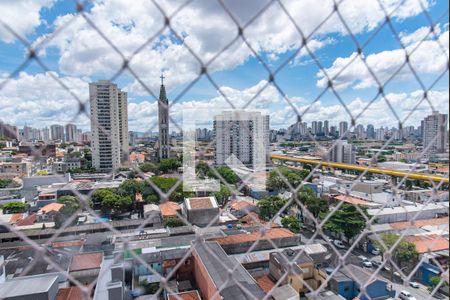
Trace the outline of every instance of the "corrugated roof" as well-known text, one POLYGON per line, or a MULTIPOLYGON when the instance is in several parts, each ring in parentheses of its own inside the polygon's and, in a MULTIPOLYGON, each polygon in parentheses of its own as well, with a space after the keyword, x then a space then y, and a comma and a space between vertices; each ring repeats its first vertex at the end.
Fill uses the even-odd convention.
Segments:
POLYGON ((253 242, 257 240, 264 240, 282 238, 291 237, 295 234, 287 229, 283 228, 273 228, 266 231, 263 236, 260 231, 256 231, 249 234, 240 234, 217 238, 215 240, 221 245, 234 244, 238 243, 253 242))
POLYGON ((237 201, 236 201, 231 204, 231 208, 235 210, 241 210, 249 206, 254 206, 256 205, 250 202, 245 200, 239 200, 237 201))
POLYGON ((14 224, 18 222, 23 219, 24 215, 23 213, 14 213, 16 214, 12 214, 11 219, 10 217, 9 223, 14 224))
POLYGON ((175 202, 169 201, 166 202, 159 205, 159 206, 161 213, 162 216, 165 217, 173 216, 177 216, 177 211, 180 212, 181 212, 181 208, 179 204, 175 202))
POLYGON ((16 223, 16 226, 27 226, 32 225, 36 222, 36 218, 37 218, 35 213, 34 213, 30 215, 29 215, 23 219, 16 223))
POLYGON ((69 271, 78 271, 92 269, 100 268, 103 258, 103 252, 94 252, 90 253, 86 253, 78 254, 73 256, 71 264, 69 268, 69 271))
POLYGON ((370 202, 366 201, 353 197, 345 195, 338 195, 340 196, 336 196, 335 199, 341 201, 351 204, 356 205, 373 206, 374 204, 370 202))

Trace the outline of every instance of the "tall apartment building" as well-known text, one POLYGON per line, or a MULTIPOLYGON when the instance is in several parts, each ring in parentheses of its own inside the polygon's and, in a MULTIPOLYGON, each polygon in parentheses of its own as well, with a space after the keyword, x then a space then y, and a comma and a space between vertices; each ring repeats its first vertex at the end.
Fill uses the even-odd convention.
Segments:
POLYGON ((92 159, 93 167, 100 171, 109 171, 118 169, 120 166, 126 163, 128 155, 128 129, 127 94, 119 89, 116 84, 106 80, 101 80, 89 84, 91 119, 91 130, 92 140, 91 144, 92 150, 92 159))
POLYGON ((353 146, 346 141, 338 140, 334 146, 330 151, 328 154, 327 159, 329 161, 341 163, 344 163, 355 164, 356 160, 355 156, 355 152, 353 150, 353 146))
POLYGON ((423 124, 423 142, 424 148, 428 148, 427 154, 444 153, 445 151, 447 139, 447 114, 442 114, 436 111, 433 112, 433 113, 425 118, 423 124))
POLYGON ((19 132, 17 127, 9 124, 3 123, 1 120, 0 122, 0 136, 1 138, 12 139, 18 139, 19 132))
POLYGON ((53 140, 57 140, 64 141, 64 128, 62 125, 58 125, 54 124, 56 125, 51 125, 50 128, 51 139, 53 140))
POLYGON ((163 80, 164 80, 164 76, 161 75, 161 80, 160 93, 158 103, 158 114, 159 116, 158 120, 159 128, 159 160, 167 158, 170 156, 170 151, 169 142, 170 144, 169 135, 169 106, 165 88, 163 80))
POLYGON ((266 153, 268 152, 269 138, 269 115, 263 115, 259 112, 251 111, 227 111, 219 115, 215 116, 214 120, 215 152, 215 161, 216 165, 225 165, 227 160, 233 154, 246 166, 255 170, 259 170, 266 161, 266 153))
POLYGON ((329 121, 327 120, 324 121, 323 129, 324 135, 328 136, 329 134, 329 121))
POLYGON ((372 124, 368 124, 366 129, 366 133, 367 139, 374 139, 375 137, 375 129, 373 125, 372 124))
POLYGON ((346 132, 347 132, 348 128, 348 122, 344 121, 341 121, 339 124, 339 137, 343 137, 346 132))
POLYGON ((67 124, 65 127, 65 141, 68 142, 73 142, 77 141, 77 134, 78 136, 77 130, 77 126, 73 124, 67 124))

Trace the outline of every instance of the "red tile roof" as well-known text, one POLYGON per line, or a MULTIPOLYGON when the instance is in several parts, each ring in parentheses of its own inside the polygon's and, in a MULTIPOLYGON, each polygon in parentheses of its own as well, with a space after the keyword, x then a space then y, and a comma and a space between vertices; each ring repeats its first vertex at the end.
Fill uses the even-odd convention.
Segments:
POLYGON ((212 208, 214 207, 211 201, 210 197, 200 197, 198 198, 188 198, 189 204, 192 210, 193 209, 212 208))
POLYGON ((33 225, 36 221, 37 218, 35 213, 29 215, 23 219, 16 223, 16 226, 24 226, 33 225))
POLYGON ((41 213, 46 214, 52 211, 59 212, 59 211, 64 205, 65 204, 57 203, 50 203, 41 208, 40 211, 41 213))
POLYGON ((101 268, 100 267, 103 257, 103 252, 93 252, 91 253, 84 253, 75 255, 72 257, 72 261, 70 266, 69 271, 78 271, 85 270, 101 268))
POLYGON ((419 254, 428 252, 429 251, 433 252, 445 250, 449 250, 449 240, 441 236, 437 235, 423 235, 419 236, 408 236, 404 238, 407 241, 413 243, 416 247, 416 249, 419 254))
POLYGON ((341 201, 351 204, 356 205, 361 205, 370 206, 372 203, 353 197, 345 195, 338 195, 340 196, 336 196, 335 199, 341 201))
POLYGON ((256 205, 250 202, 251 201, 242 200, 238 200, 240 201, 236 201, 231 204, 231 208, 235 210, 241 210, 249 206, 254 206, 256 205))
POLYGON ((253 242, 257 240, 264 240, 281 238, 290 237, 294 236, 294 233, 287 229, 283 228, 273 228, 266 231, 266 232, 263 236, 260 231, 256 231, 249 234, 240 234, 217 238, 215 240, 221 245, 233 244, 249 242, 253 242))
POLYGON ((74 300, 85 299, 84 295, 82 291, 79 287, 71 287, 67 288, 60 288, 56 296, 56 300, 74 300))
POLYGON ((266 294, 274 287, 275 284, 267 275, 262 277, 256 278, 257 283, 266 294))
POLYGON ((177 216, 177 212, 181 213, 181 208, 179 204, 175 202, 169 201, 166 202, 159 205, 160 210, 163 217, 173 217, 177 216))
POLYGON ((393 229, 400 230, 411 228, 418 228, 423 226, 432 225, 439 225, 448 224, 449 222, 449 217, 444 217, 440 218, 437 218, 420 220, 416 220, 413 222, 402 222, 390 223, 390 225, 393 229))
POLYGON ((187 300, 201 300, 201 299, 197 290, 193 290, 191 291, 184 292, 173 294, 169 294, 168 300, 169 299, 170 300, 180 300, 178 299, 187 300))
POLYGON ((12 215, 9 221, 9 223, 14 224, 15 224, 20 221, 24 218, 24 214, 22 213, 16 213, 12 215))
POLYGON ((75 240, 77 241, 72 241, 56 242, 52 243, 51 246, 52 248, 56 248, 73 247, 81 247, 85 242, 81 240, 75 240))

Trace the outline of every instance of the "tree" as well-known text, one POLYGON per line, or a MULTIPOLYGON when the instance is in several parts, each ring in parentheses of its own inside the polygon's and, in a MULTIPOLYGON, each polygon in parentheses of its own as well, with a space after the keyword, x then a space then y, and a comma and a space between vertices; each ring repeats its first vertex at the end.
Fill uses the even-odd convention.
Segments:
MULTIPOLYGON (((442 279, 438 276, 432 276, 430 279, 430 286, 428 288, 429 292, 432 292, 435 288, 440 283, 442 279)), ((444 281, 445 282, 443 283, 448 285, 448 283, 444 281)))
POLYGON ((297 217, 293 216, 288 216, 283 218, 282 218, 281 222, 283 227, 288 229, 295 233, 299 233, 300 231, 300 221, 297 217))
MULTIPOLYGON (((334 212, 329 212, 333 214, 331 216, 324 225, 324 229, 328 230, 335 233, 344 235, 348 242, 362 231, 366 225, 366 220, 354 205, 344 203, 338 210, 334 212)), ((367 215, 367 208, 361 206, 359 207, 363 213, 367 215)), ((328 213, 328 212, 322 212, 320 215, 323 220, 328 213)))
MULTIPOLYGON (((239 177, 236 174, 231 168, 225 166, 221 166, 216 168, 215 169, 220 176, 229 184, 235 184, 239 181, 239 177)), ((213 178, 218 178, 213 170, 209 169, 207 173, 207 176, 213 178)))
POLYGON ((12 179, 0 179, 0 188, 6 188, 11 186, 14 182, 12 179))
POLYGON ((268 220, 272 219, 276 214, 277 212, 281 210, 286 203, 288 201, 276 196, 270 196, 263 199, 258 202, 258 206, 260 211, 260 216, 265 219, 268 220))
POLYGON ((4 205, 3 208, 4 213, 8 214, 21 213, 25 212, 27 207, 28 206, 24 203, 20 202, 11 202, 4 205))
POLYGON ((178 218, 174 217, 172 217, 164 220, 164 226, 169 227, 177 227, 184 226, 185 224, 183 221, 178 218))
POLYGON ((231 193, 227 186, 222 184, 220 186, 220 190, 217 192, 216 192, 213 194, 217 200, 220 205, 224 205, 231 195, 231 193))
POLYGON ((304 179, 309 175, 310 171, 308 170, 298 170, 287 167, 282 166, 277 168, 278 172, 275 170, 271 171, 267 180, 267 186, 269 190, 273 190, 277 191, 290 188, 285 182, 285 179, 294 188, 301 184, 304 179), (281 173, 282 177, 278 174, 281 173))
MULTIPOLYGON (((397 245, 391 252, 392 256, 392 260, 400 269, 406 263, 413 266, 418 259, 419 255, 414 244, 403 240, 401 240, 397 245)), ((385 233, 380 236, 383 243, 379 241, 375 241, 376 246, 379 248, 381 253, 384 254, 387 250, 392 249, 397 242, 400 238, 400 235, 391 233, 385 233)), ((393 280, 393 272, 394 272, 391 261, 389 261, 391 273, 391 280, 393 280)))
POLYGON ((172 157, 172 158, 161 159, 159 166, 159 171, 164 172, 162 173, 169 171, 176 171, 181 165, 180 161, 176 158, 172 157))
POLYGON ((208 172, 210 169, 207 163, 203 161, 200 161, 196 166, 196 172, 200 178, 204 178, 208 173, 208 172))
MULTIPOLYGON (((316 219, 319 217, 320 213, 325 213, 329 210, 329 206, 327 202, 317 197, 313 189, 312 189, 308 187, 302 187, 298 193, 298 198, 300 202, 301 202, 316 219)), ((303 218, 303 211, 300 207, 301 215, 302 220, 303 218)))
POLYGON ((110 212, 113 213, 111 214, 124 212, 128 210, 132 204, 132 200, 130 196, 121 196, 114 193, 110 193, 109 195, 106 195, 101 204, 104 211, 110 212))
POLYGON ((128 179, 121 183, 118 189, 118 193, 123 196, 134 196, 137 192, 141 193, 144 191, 145 187, 145 183, 142 181, 140 181, 132 179, 128 179))
MULTIPOLYGON (((80 205, 79 201, 76 197, 68 195, 69 196, 63 196, 59 198, 58 198, 57 202, 63 204, 65 204, 64 205, 54 219, 56 228, 59 228, 72 217, 72 215, 76 213, 80 207, 80 205)), ((78 218, 73 218, 72 222, 66 225, 72 225, 76 223, 77 219, 78 218)))
POLYGON ((158 168, 155 164, 146 162, 140 165, 139 166, 140 171, 145 173, 148 172, 157 173, 158 169, 158 168))
MULTIPOLYGON (((169 178, 158 176, 154 176, 150 178, 150 181, 154 183, 162 192, 167 193, 169 192, 178 181, 178 179, 174 178, 169 178)), ((185 199, 183 198, 191 195, 191 193, 184 193, 183 190, 183 185, 181 182, 170 194, 169 196, 172 201, 177 202, 181 202, 185 199)), ((159 195, 155 190, 154 192, 158 197, 159 200, 162 200, 159 195)))

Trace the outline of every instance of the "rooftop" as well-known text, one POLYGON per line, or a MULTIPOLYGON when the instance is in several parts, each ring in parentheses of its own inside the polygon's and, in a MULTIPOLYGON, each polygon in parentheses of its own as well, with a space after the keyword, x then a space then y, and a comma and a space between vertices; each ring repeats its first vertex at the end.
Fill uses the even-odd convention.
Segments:
POLYGON ((25 276, 16 278, 0 283, 0 296, 7 298, 11 298, 16 297, 18 300, 22 297, 29 297, 32 295, 40 293, 46 293, 51 288, 53 284, 58 281, 58 275, 54 273, 50 274, 44 274, 29 276, 25 276))
POLYGON ((373 203, 350 196, 344 195, 339 195, 335 197, 335 199, 341 201, 351 204, 355 205, 372 206, 380 206, 377 204, 373 203))
POLYGON ((53 211, 57 212, 61 211, 60 210, 64 205, 65 204, 57 203, 51 203, 46 205, 39 210, 39 213, 46 214, 53 211))
POLYGON ((90 253, 84 253, 78 254, 73 256, 72 261, 70 265, 69 271, 73 272, 74 271, 78 271, 101 268, 100 267, 103 259, 103 252, 94 252, 90 253))
POLYGON ((404 238, 405 240, 414 244, 418 253, 425 253, 429 251, 434 252, 444 250, 448 250, 449 248, 449 240, 441 236, 437 235, 419 235, 417 236, 408 236, 404 238))
POLYGON ((215 240, 221 245, 233 244, 249 242, 253 242, 259 240, 265 240, 282 238, 291 237, 295 234, 287 229, 283 228, 273 228, 268 230, 263 235, 260 231, 256 231, 249 234, 240 234, 217 238, 215 240))
POLYGON ((71 287, 67 288, 63 288, 59 289, 58 293, 56 296, 56 300, 74 300, 83 299, 85 298, 83 293, 81 289, 78 287, 71 287))
POLYGON ((244 299, 262 299, 265 295, 262 289, 258 285, 251 275, 233 258, 227 255, 217 242, 203 242, 196 245, 194 249, 202 263, 208 272, 215 286, 220 290, 219 292, 223 299, 233 299, 237 300, 244 299), (233 276, 233 280, 228 281, 228 268, 234 268, 233 276), (240 286, 244 287, 246 291, 242 290, 240 286), (248 291, 251 295, 247 295, 248 291))
POLYGON ((177 212, 181 212, 181 208, 179 204, 175 202, 169 201, 162 203, 159 206, 161 213, 162 216, 164 217, 177 216, 177 212))
POLYGON ((186 201, 187 209, 201 209, 216 208, 218 207, 217 202, 214 197, 198 197, 196 198, 186 198, 186 201))
POLYGON ((168 299, 171 300, 201 300, 200 296, 197 290, 193 290, 191 291, 184 292, 173 294, 169 294, 168 299))
POLYGON ((444 217, 442 218, 427 219, 421 220, 416 220, 413 222, 407 221, 409 222, 402 222, 390 223, 391 228, 392 228, 396 230, 400 230, 407 229, 413 227, 420 227, 430 225, 439 225, 448 224, 449 222, 449 217, 444 217))

